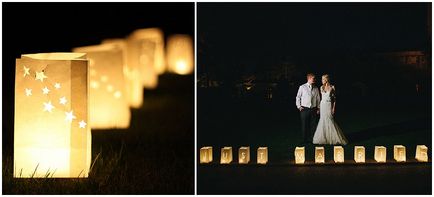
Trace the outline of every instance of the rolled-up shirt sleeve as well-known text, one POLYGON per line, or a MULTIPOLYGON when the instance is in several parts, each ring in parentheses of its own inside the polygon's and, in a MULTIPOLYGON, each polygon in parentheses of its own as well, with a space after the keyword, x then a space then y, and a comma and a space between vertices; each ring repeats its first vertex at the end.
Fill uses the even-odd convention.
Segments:
POLYGON ((298 109, 301 107, 301 103, 302 91, 301 86, 300 86, 297 93, 296 100, 296 105, 298 109))

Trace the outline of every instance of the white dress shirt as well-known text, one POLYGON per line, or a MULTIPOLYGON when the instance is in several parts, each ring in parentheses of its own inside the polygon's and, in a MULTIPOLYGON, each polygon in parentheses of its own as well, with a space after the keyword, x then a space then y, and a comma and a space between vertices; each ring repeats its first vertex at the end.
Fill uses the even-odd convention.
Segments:
POLYGON ((319 107, 320 103, 320 95, 319 91, 317 87, 312 85, 308 83, 305 83, 299 87, 298 92, 296 98, 296 105, 299 110, 301 106, 302 107, 306 107, 310 108, 319 107))

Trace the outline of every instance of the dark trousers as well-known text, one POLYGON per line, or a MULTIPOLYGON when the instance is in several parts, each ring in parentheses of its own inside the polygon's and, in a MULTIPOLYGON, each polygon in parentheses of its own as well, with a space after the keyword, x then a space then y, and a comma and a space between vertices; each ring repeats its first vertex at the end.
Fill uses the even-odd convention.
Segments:
POLYGON ((301 117, 302 131, 302 137, 304 142, 312 142, 313 136, 317 126, 318 122, 317 108, 304 108, 300 113, 301 117))

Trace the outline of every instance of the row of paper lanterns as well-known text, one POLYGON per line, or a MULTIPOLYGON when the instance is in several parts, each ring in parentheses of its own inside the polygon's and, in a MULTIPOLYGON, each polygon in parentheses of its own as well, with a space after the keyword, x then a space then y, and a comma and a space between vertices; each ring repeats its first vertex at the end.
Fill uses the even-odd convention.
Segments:
POLYGON ((191 36, 178 34, 169 36, 165 45, 163 32, 157 28, 148 28, 135 31, 125 38, 103 40, 101 44, 74 48, 73 52, 26 54, 16 60, 14 131, 14 177, 44 177, 48 172, 52 178, 65 177, 88 177, 91 158, 91 129, 129 128, 131 115, 130 108, 140 108, 143 104, 143 90, 157 88, 159 75, 168 72, 179 74, 191 74, 194 69, 194 61, 193 42, 191 36))
MULTIPOLYGON (((213 162, 213 149, 211 146, 207 146, 200 149, 200 163, 204 164, 213 162)), ((393 157, 396 162, 406 162, 406 150, 405 146, 401 145, 394 145, 394 150, 393 157)), ((247 147, 240 147, 238 151, 238 164, 248 164, 250 161, 250 147, 246 146, 247 147)), ((220 162, 222 164, 230 164, 233 160, 233 154, 232 147, 224 147, 221 149, 220 162)), ((386 163, 387 154, 386 147, 382 146, 375 146, 374 157, 375 161, 379 163, 386 163)), ((428 162, 428 148, 424 145, 417 145, 416 150, 415 159, 420 162, 428 162)), ((354 146, 354 161, 357 163, 365 163, 365 146, 354 146)), ((268 147, 259 147, 257 150, 257 164, 268 164, 268 147)), ((294 164, 305 164, 305 147, 296 147, 294 151, 294 164)), ((336 163, 345 163, 344 154, 344 148, 341 146, 334 146, 333 149, 334 150, 333 161, 336 163)), ((325 151, 324 147, 315 147, 315 163, 325 163, 325 151)))

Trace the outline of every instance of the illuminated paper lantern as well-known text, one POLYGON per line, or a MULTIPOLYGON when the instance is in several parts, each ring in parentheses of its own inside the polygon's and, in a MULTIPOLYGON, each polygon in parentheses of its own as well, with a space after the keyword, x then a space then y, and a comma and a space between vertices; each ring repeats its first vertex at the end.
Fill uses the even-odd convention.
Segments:
POLYGON ((325 161, 325 154, 324 147, 315 147, 315 163, 324 163, 325 161))
POLYGON ((298 164, 304 164, 305 160, 305 147, 296 147, 295 150, 294 155, 295 153, 295 163, 298 164))
POLYGON ((89 61, 89 80, 90 86, 89 90, 90 110, 90 124, 91 128, 96 129, 123 128, 128 128, 130 123, 131 116, 128 102, 125 96, 125 86, 126 86, 123 73, 123 52, 121 48, 113 44, 102 44, 100 45, 88 46, 76 48, 73 49, 74 52, 80 52, 85 53, 89 61))
POLYGON ((342 146, 334 146, 334 159, 335 163, 343 163, 344 161, 344 150, 342 146))
POLYGON ((239 149, 238 156, 240 165, 241 164, 245 164, 249 163, 250 159, 250 147, 240 147, 239 149))
POLYGON ((212 147, 208 146, 209 147, 202 147, 200 150, 200 163, 208 163, 212 162, 213 158, 213 154, 212 147))
POLYGON ((406 151, 405 146, 401 145, 394 145, 394 159, 398 162, 405 162, 406 160, 406 151))
POLYGON ((386 162, 387 151, 386 147, 382 146, 375 146, 374 155, 374 160, 375 158, 376 162, 380 162, 382 163, 386 162))
POLYGON ((102 44, 111 44, 115 45, 121 49, 123 53, 123 74, 124 74, 126 97, 131 108, 140 108, 143 103, 143 89, 142 80, 140 77, 139 71, 138 64, 128 65, 128 61, 131 57, 128 52, 127 43, 125 39, 106 39, 108 40, 103 40, 102 44))
POLYGON ((150 89, 156 88, 158 84, 158 75, 165 71, 165 65, 164 42, 164 36, 161 30, 157 28, 147 28, 145 29, 140 29, 135 31, 127 38, 128 56, 128 65, 134 68, 138 69, 140 79, 142 80, 143 87, 150 89))
POLYGON ((260 164, 267 164, 268 160, 268 148, 266 147, 259 147, 257 151, 257 163, 260 164))
POLYGON ((363 146, 355 146, 354 149, 354 159, 356 163, 364 163, 365 161, 365 147, 363 146))
POLYGON ((231 163, 233 159, 232 152, 232 147, 225 147, 221 149, 221 159, 220 163, 223 164, 227 164, 231 163))
POLYGON ((423 145, 417 145, 416 150, 415 159, 421 162, 428 162, 428 150, 427 146, 423 145))
POLYGON ((84 53, 42 53, 23 55, 16 60, 15 93, 14 140, 14 177, 51 177, 55 178, 82 177, 88 176, 91 159, 91 132, 88 123, 88 61, 84 53))
POLYGON ((178 34, 179 35, 174 35, 169 37, 167 44, 167 60, 169 71, 178 74, 182 75, 191 74, 194 69, 194 57, 193 42, 190 36, 186 35, 182 35, 178 34))

